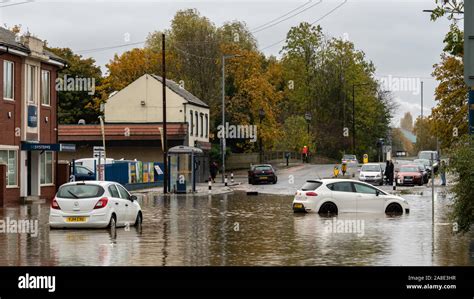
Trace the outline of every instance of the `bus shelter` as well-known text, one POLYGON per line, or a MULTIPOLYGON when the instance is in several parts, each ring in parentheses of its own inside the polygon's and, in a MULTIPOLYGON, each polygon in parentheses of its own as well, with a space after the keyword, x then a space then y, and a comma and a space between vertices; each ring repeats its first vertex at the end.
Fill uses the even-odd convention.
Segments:
POLYGON ((197 172, 200 166, 200 159, 203 155, 203 151, 198 148, 186 146, 175 146, 168 150, 169 179, 168 184, 168 190, 175 193, 188 193, 196 191, 196 184, 197 172))

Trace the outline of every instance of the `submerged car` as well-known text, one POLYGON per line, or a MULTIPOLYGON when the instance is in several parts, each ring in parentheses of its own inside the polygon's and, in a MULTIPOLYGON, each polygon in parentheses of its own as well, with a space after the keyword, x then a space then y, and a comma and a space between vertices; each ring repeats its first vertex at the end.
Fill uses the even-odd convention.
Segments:
POLYGON ((364 164, 361 168, 359 176, 359 180, 362 181, 369 183, 377 184, 379 185, 383 185, 383 172, 384 172, 380 164, 376 163, 367 163, 369 164, 364 164))
POLYGON ((360 212, 377 213, 398 214, 409 213, 409 206, 406 200, 398 196, 387 193, 369 184, 355 180, 339 179, 323 179, 319 180, 308 180, 295 195, 292 206, 294 212, 316 212, 322 214, 335 214, 349 212, 360 212))
POLYGON ((262 182, 264 182, 276 184, 277 182, 277 176, 273 167, 269 164, 261 164, 259 165, 253 165, 249 171, 248 172, 248 183, 253 185, 262 182))
POLYGON ((104 181, 84 181, 82 182, 73 182, 62 185, 59 189, 51 204, 49 220, 49 224, 51 228, 104 228, 108 227, 112 229, 129 225, 141 225, 143 218, 141 209, 136 196, 132 195, 119 183, 104 181))
POLYGON ((424 181, 423 178, 423 173, 420 173, 420 171, 418 165, 414 164, 408 164, 400 166, 400 167, 396 173, 396 184, 399 185, 408 185, 412 186, 417 185, 422 186, 424 181))

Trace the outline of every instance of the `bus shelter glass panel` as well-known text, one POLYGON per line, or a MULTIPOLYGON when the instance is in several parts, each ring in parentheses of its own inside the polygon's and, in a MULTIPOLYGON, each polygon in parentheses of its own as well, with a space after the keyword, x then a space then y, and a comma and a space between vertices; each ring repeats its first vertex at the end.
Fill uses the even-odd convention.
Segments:
POLYGON ((183 193, 192 192, 193 185, 192 176, 192 155, 188 153, 174 153, 169 157, 170 169, 170 191, 173 192, 183 193))

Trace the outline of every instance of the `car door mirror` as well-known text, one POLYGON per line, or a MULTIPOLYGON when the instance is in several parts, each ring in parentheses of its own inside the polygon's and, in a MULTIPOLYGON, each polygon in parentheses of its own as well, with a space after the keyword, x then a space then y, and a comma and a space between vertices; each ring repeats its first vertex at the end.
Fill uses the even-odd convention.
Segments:
POLYGON ((129 200, 133 201, 132 202, 137 200, 137 196, 135 195, 130 195, 129 200))
POLYGON ((376 194, 375 192, 376 196, 378 196, 380 195, 380 191, 376 190, 376 194))

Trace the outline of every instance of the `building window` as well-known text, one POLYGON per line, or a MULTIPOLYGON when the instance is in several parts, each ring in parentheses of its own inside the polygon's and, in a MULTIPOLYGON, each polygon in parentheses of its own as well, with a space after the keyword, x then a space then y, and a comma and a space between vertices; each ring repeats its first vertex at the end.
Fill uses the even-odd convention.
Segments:
POLYGON ((48 71, 42 70, 41 73, 41 103, 44 105, 50 105, 50 72, 48 71))
POLYGON ((9 61, 5 60, 3 64, 3 98, 6 99, 13 100, 14 98, 14 63, 9 61))
POLYGON ((194 111, 190 110, 190 127, 189 125, 190 129, 190 136, 194 135, 193 134, 193 128, 194 124, 193 119, 193 112, 194 111))
POLYGON ((199 124, 198 117, 198 113, 199 112, 195 111, 196 127, 195 134, 196 138, 199 134, 199 124))
POLYGON ((47 151, 48 152, 44 151, 40 156, 40 172, 41 170, 40 179, 40 183, 44 185, 47 184, 52 184, 53 182, 53 152, 47 151))
POLYGON ((200 137, 203 137, 204 134, 203 130, 204 132, 203 117, 203 113, 200 113, 200 120, 201 124, 200 131, 200 137))
POLYGON ((26 67, 27 71, 26 70, 27 80, 26 84, 27 86, 26 93, 26 97, 29 103, 35 103, 35 87, 36 71, 36 67, 31 65, 27 65, 26 67))
POLYGON ((0 150, 0 163, 8 165, 7 166, 7 186, 17 186, 17 151, 15 150, 0 150))
POLYGON ((208 118, 208 114, 205 114, 205 137, 208 138, 208 124, 209 126, 208 120, 209 122, 208 118))

